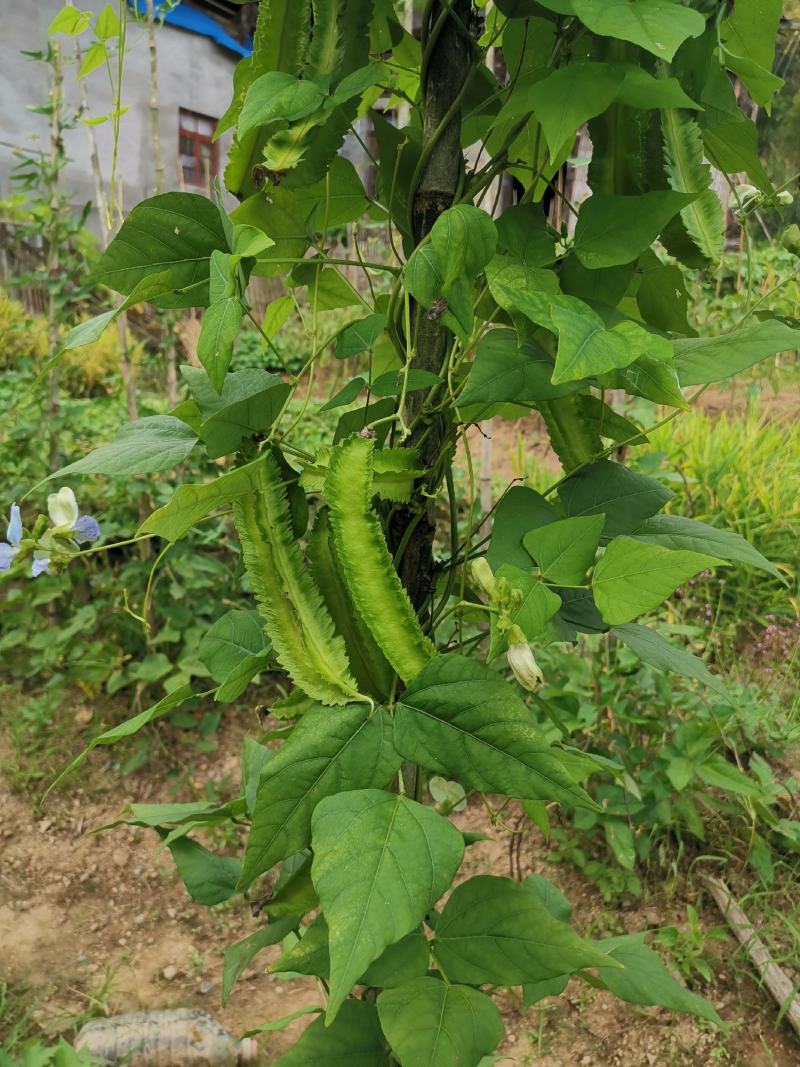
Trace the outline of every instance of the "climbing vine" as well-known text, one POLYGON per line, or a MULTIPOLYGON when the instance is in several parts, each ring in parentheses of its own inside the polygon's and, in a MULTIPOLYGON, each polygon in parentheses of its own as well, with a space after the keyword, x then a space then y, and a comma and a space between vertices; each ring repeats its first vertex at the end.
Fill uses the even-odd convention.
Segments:
MULTIPOLYGON (((798 344, 798 326, 743 298, 739 325, 721 337, 696 336, 678 263, 711 266, 724 248, 725 215, 712 183, 712 167, 728 177, 740 221, 764 203, 779 209, 790 194, 773 186, 757 155, 755 126, 739 103, 732 76, 766 109, 780 82, 770 71, 781 4, 770 0, 504 0, 479 8, 464 0, 426 0, 416 38, 386 0, 261 0, 252 54, 235 68, 232 100, 218 131, 234 131, 223 185, 238 202, 173 191, 144 200, 130 212, 101 258, 96 279, 123 296, 121 304, 72 330, 61 352, 89 343, 125 308, 146 299, 160 309, 203 308, 198 367, 184 369, 188 397, 169 415, 136 420, 119 438, 50 477, 170 471, 195 448, 226 461, 215 480, 183 485, 135 533, 171 546, 212 512, 231 511, 261 632, 249 610, 228 611, 212 628, 227 650, 215 663, 215 700, 231 703, 268 667, 286 672, 293 691, 271 709, 286 725, 247 747, 240 799, 226 805, 132 808, 127 821, 159 829, 194 900, 211 905, 241 893, 259 900, 259 927, 225 954, 224 998, 261 948, 284 941, 277 969, 320 979, 319 1017, 278 1062, 286 1067, 314 1062, 475 1067, 498 1046, 503 1029, 493 990, 521 986, 526 1005, 563 991, 571 975, 637 1004, 660 1004, 720 1023, 712 1005, 677 984, 639 934, 596 941, 572 929, 569 904, 544 880, 459 874, 471 837, 425 800, 430 774, 458 782, 466 790, 573 810, 598 807, 586 787, 591 776, 622 775, 610 760, 544 739, 528 701, 541 682, 535 647, 608 631, 651 666, 719 683, 696 657, 643 623, 688 578, 734 559, 770 566, 735 533, 662 513, 671 490, 621 462, 625 446, 646 441, 649 429, 622 412, 625 395, 649 401, 655 427, 671 422, 708 386, 798 344), (564 472, 546 493, 516 485, 485 515, 470 500, 466 528, 460 522, 452 466, 460 448, 471 473, 470 425, 539 411, 564 472), (294 308, 306 322, 311 354, 297 375, 230 369, 234 343, 246 320, 255 320, 248 285, 256 276, 280 280, 281 290, 258 325, 268 347, 294 308), (327 406, 345 408, 332 440, 311 455, 301 438, 316 370, 330 352, 361 367, 327 406), (232 819, 250 825, 243 858, 216 856, 192 838, 193 829, 232 819), (558 179, 585 124, 592 142, 588 200, 573 205, 558 179), (333 232, 368 220, 385 225, 391 251, 383 262, 364 259, 358 239, 334 253, 333 232), (364 116, 374 123, 374 194, 339 150, 364 116), (341 306, 353 308, 352 322, 326 336, 320 313, 341 306), (560 199, 557 228, 546 209, 560 199)), ((60 490, 70 514, 50 531, 40 519, 26 532, 16 511, 1 563, 8 578, 47 565, 57 570, 79 552, 78 509, 60 490)), ((185 685, 92 744, 114 743, 198 695, 185 685)))

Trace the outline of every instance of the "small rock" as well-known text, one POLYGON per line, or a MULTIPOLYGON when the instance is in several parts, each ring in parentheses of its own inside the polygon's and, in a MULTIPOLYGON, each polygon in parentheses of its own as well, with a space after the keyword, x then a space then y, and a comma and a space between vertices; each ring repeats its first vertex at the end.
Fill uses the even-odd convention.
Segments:
POLYGON ((205 995, 212 991, 216 983, 212 980, 203 980, 199 987, 199 993, 205 995))
POLYGON ((74 716, 74 722, 78 725, 87 725, 92 722, 93 716, 92 709, 84 707, 79 709, 74 716))
POLYGON ((167 981, 172 981, 178 976, 178 968, 173 965, 169 965, 164 967, 161 973, 163 978, 167 981))
POLYGON ((119 867, 123 867, 127 865, 128 861, 128 854, 124 849, 118 848, 112 852, 112 859, 114 864, 119 867))
POLYGON ((146 920, 146 916, 145 913, 140 913, 134 917, 134 921, 135 925, 139 926, 144 924, 146 920))
POLYGON ((169 907, 165 910, 167 910, 167 914, 170 919, 175 919, 177 914, 177 910, 173 907, 169 907))

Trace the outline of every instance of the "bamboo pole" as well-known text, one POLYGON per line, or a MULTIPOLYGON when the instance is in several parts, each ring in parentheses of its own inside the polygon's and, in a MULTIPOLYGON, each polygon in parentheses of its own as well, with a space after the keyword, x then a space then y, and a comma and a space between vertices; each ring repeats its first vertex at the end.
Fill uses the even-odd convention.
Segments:
POLYGON ((781 1013, 800 1037, 800 992, 785 973, 772 959, 767 948, 724 882, 714 876, 701 876, 701 880, 707 888, 768 990, 780 1007, 781 1013))

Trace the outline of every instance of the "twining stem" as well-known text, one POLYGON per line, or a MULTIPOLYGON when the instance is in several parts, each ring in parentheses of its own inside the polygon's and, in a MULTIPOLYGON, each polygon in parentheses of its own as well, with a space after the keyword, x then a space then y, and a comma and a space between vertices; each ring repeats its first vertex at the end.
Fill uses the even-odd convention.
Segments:
MULTIPOLYGON (((470 19, 470 0, 457 0, 453 3, 428 0, 423 14, 422 41, 424 58, 421 82, 422 141, 421 162, 410 190, 410 226, 416 246, 427 239, 438 217, 454 203, 463 180, 464 162, 461 146, 461 122, 460 101, 478 52, 467 31, 470 19)), ((403 584, 417 609, 431 597, 433 582, 433 542, 435 530, 431 502, 443 478, 445 464, 440 463, 440 452, 448 434, 444 416, 438 415, 416 421, 428 398, 425 390, 409 392, 404 399, 403 418, 405 425, 415 427, 407 443, 420 450, 420 466, 431 471, 411 503, 395 511, 387 531, 391 551, 395 554, 401 543, 405 545, 398 567, 403 584), (410 537, 405 533, 412 522, 415 529, 410 537)), ((411 339, 406 331, 405 345, 412 345, 406 369, 421 369, 438 375, 446 362, 451 336, 442 323, 415 305, 411 310, 411 339)))

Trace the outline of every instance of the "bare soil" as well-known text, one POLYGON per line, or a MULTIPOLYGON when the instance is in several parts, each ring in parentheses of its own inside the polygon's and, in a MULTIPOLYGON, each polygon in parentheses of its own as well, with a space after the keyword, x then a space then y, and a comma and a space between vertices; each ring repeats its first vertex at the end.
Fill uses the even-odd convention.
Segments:
MULTIPOLYGON (((116 750, 96 750, 83 774, 50 796, 43 810, 0 777, 0 977, 32 1000, 38 1025, 49 1033, 72 1033, 76 1020, 90 1015, 165 1007, 203 1007, 237 1035, 251 1027, 321 1002, 319 990, 312 980, 282 981, 265 972, 278 949, 262 951, 236 987, 225 1009, 220 1004, 221 963, 226 946, 254 931, 256 923, 242 898, 208 910, 189 901, 166 852, 159 850, 154 832, 124 827, 93 835, 92 830, 116 818, 125 802, 162 802, 198 798, 211 783, 219 796, 236 788, 241 740, 254 717, 233 711, 218 735, 218 750, 200 756, 183 744, 161 753, 144 771, 118 778, 116 750)), ((744 1067, 789 1067, 800 1063, 800 1047, 786 1028, 776 1024, 777 1008, 747 975, 742 960, 721 959, 712 988, 703 988, 731 1029, 721 1035, 705 1024, 658 1009, 635 1008, 573 980, 564 997, 550 998, 526 1012, 510 993, 497 998, 507 1025, 500 1064, 545 1067, 740 1064, 744 1067)), ((538 832, 524 836, 512 872, 508 831, 493 827, 479 801, 457 818, 463 827, 490 833, 492 839, 469 847, 462 876, 483 872, 520 876, 537 870, 559 885, 575 904, 575 926, 596 935, 681 923, 686 901, 650 894, 647 904, 609 911, 596 889, 571 869, 546 862, 547 848, 538 832)), ((309 1016, 268 1037, 262 1063, 270 1063, 296 1040, 309 1016)), ((233 854, 239 848, 236 838, 213 841, 217 849, 233 854)), ((81 743, 75 736, 65 743, 64 760, 81 743)), ((720 924, 712 909, 703 915, 709 925, 720 924)), ((733 944, 722 949, 732 958, 733 944)), ((80 727, 89 736, 90 723, 80 727)))

